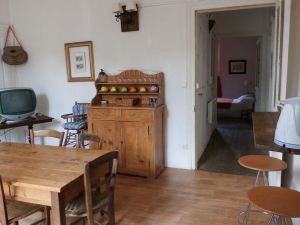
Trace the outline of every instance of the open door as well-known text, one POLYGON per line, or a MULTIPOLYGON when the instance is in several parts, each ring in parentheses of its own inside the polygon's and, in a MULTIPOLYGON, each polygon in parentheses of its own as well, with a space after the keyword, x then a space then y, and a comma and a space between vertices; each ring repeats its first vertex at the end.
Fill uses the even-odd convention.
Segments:
POLYGON ((210 53, 209 55, 210 47, 210 40, 208 20, 209 18, 208 14, 204 13, 196 13, 195 28, 196 39, 195 46, 195 74, 196 72, 195 81, 195 118, 196 124, 195 123, 196 142, 195 161, 197 169, 197 164, 206 147, 207 137, 207 86, 208 78, 207 74, 210 74, 210 53))
POLYGON ((272 99, 273 105, 273 109, 276 110, 278 105, 279 101, 286 98, 286 91, 288 68, 289 45, 290 33, 291 7, 291 0, 276 0, 275 19, 274 45, 273 66, 273 94, 272 99))

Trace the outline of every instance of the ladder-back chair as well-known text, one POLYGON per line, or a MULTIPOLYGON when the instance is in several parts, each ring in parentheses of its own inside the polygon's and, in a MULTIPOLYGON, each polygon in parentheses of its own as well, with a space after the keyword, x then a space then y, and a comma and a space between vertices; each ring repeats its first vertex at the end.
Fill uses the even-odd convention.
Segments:
POLYGON ((107 213, 110 225, 115 225, 114 202, 114 196, 115 182, 117 170, 118 156, 118 151, 113 151, 91 162, 86 163, 85 167, 84 178, 84 184, 85 192, 69 203, 66 207, 66 215, 70 217, 87 218, 88 225, 94 225, 94 213, 107 213), (106 177, 105 181, 105 187, 101 186, 100 179, 104 176, 106 177))
POLYGON ((87 133, 82 133, 80 136, 79 140, 80 144, 80 148, 81 148, 85 149, 88 145, 90 149, 92 144, 94 149, 98 149, 101 150, 102 148, 102 143, 103 139, 100 137, 99 136, 87 133), (86 143, 87 141, 88 143, 88 144, 86 143))
POLYGON ((36 131, 30 130, 30 134, 31 142, 33 145, 35 142, 35 138, 38 137, 49 137, 54 138, 59 140, 59 146, 62 146, 64 138, 64 132, 60 132, 55 130, 40 130, 36 131))
MULTIPOLYGON (((10 200, 5 198, 4 190, 4 186, 0 175, 0 221, 1 225, 8 225, 13 224, 17 225, 19 221, 20 220, 29 216, 39 211, 45 210, 46 213, 46 208, 41 206, 32 204, 26 203, 10 200)), ((46 218, 39 219, 39 220, 31 224, 31 225, 38 224, 46 219, 46 224, 50 224, 49 221, 49 215, 46 214, 46 218)))

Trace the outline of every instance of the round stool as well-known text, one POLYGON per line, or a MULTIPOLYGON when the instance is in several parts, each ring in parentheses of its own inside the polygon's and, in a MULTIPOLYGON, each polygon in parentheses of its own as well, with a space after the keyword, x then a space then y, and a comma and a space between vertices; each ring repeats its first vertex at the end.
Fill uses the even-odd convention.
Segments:
POLYGON ((262 155, 248 155, 239 158, 238 163, 242 166, 249 169, 253 170, 258 171, 257 174, 255 182, 254 181, 254 185, 255 187, 258 183, 261 172, 262 173, 264 184, 268 186, 267 172, 272 172, 285 170, 287 168, 287 164, 283 161, 279 159, 273 157, 262 155))
MULTIPOLYGON (((254 188, 258 184, 260 176, 262 175, 265 187, 266 186, 270 185, 269 184, 267 176, 267 172, 272 172, 285 170, 287 168, 287 164, 283 161, 279 159, 273 157, 262 155, 248 155, 239 158, 238 163, 242 166, 249 169, 257 171, 257 175, 254 184, 254 188)), ((241 212, 238 218, 238 223, 241 224, 245 224, 245 221, 246 222, 250 212, 256 210, 251 210, 251 205, 250 202, 246 208, 246 210, 241 212), (242 222, 241 220, 241 216, 244 215, 244 218, 242 222)))
POLYGON ((278 224, 283 225, 287 225, 287 218, 300 218, 300 192, 286 188, 275 187, 267 186, 261 186, 259 187, 255 187, 248 191, 248 196, 249 202, 255 206, 259 209, 272 214, 268 225, 272 224, 276 225, 278 224))

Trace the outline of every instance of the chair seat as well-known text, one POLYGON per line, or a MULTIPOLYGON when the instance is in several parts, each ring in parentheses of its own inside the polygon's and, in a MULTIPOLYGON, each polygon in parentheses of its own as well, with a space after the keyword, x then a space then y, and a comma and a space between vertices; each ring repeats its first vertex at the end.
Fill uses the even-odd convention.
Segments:
POLYGON ((63 124, 63 128, 69 130, 77 130, 85 128, 87 125, 87 121, 83 120, 79 120, 81 121, 69 122, 63 124))
POLYGON ((44 209, 44 207, 37 205, 30 204, 26 203, 18 202, 19 201, 5 200, 7 201, 7 205, 8 219, 10 223, 13 223, 32 214, 36 212, 44 209))
POLYGON ((286 188, 266 186, 262 186, 256 187, 248 191, 248 198, 251 203, 257 207, 265 211, 279 216, 286 217, 295 218, 300 217, 300 192, 286 188))
POLYGON ((281 171, 286 169, 287 168, 287 164, 283 161, 279 159, 276 158, 263 155, 248 155, 246 156, 240 157, 238 161, 240 165, 246 168, 258 171, 263 171, 267 172, 272 171, 281 171))
MULTIPOLYGON (((67 217, 68 216, 73 216, 77 217, 78 216, 83 217, 81 216, 86 216, 85 194, 83 193, 69 203, 67 205, 65 208, 67 217)), ((103 206, 108 204, 109 198, 109 196, 107 195, 103 195, 103 196, 97 191, 93 190, 92 193, 92 199, 93 207, 93 211, 95 211, 102 208, 103 206)))

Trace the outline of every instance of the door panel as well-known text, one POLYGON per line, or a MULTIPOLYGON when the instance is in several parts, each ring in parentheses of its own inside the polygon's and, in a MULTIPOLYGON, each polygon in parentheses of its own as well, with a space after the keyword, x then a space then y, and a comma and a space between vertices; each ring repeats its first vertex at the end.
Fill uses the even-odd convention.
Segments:
POLYGON ((139 174, 147 176, 149 172, 149 162, 150 132, 150 128, 147 124, 140 122, 122 122, 120 127, 121 131, 121 135, 122 151, 123 157, 122 159, 124 164, 123 165, 122 172, 138 171, 139 174))
POLYGON ((93 128, 92 133, 98 135, 98 136, 103 138, 103 142, 102 147, 103 150, 120 150, 119 147, 120 147, 119 142, 119 126, 117 122, 115 121, 109 121, 95 120, 93 121, 92 130, 93 128))

